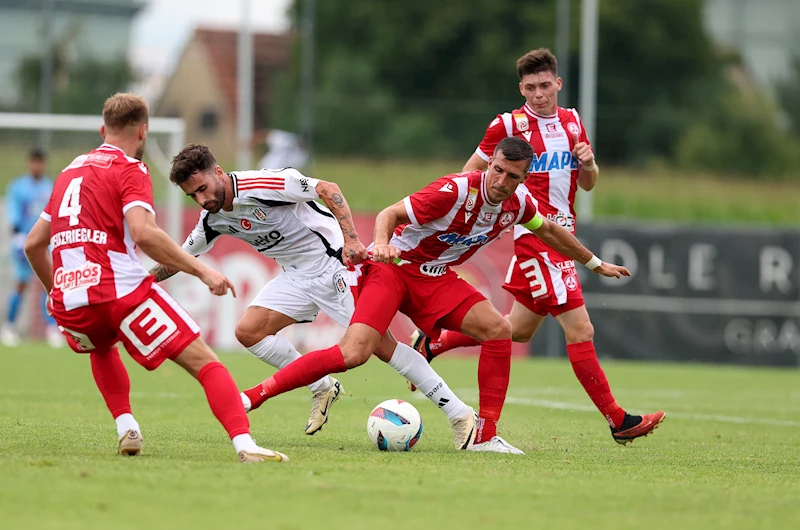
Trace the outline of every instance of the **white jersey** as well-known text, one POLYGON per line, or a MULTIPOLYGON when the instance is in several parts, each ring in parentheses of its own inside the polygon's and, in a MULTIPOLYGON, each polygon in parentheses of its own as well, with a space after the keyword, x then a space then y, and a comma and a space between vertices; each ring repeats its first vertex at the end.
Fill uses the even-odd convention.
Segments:
POLYGON ((221 210, 216 213, 202 211, 197 225, 183 244, 183 249, 196 256, 205 253, 212 248, 218 236, 225 234, 231 235, 248 243, 264 256, 272 258, 286 271, 297 271, 307 275, 317 275, 327 267, 332 257, 340 261, 344 239, 337 221, 329 210, 315 201, 319 196, 315 188, 320 180, 306 177, 292 167, 280 170, 243 171, 231 173, 234 195, 232 211, 221 210))

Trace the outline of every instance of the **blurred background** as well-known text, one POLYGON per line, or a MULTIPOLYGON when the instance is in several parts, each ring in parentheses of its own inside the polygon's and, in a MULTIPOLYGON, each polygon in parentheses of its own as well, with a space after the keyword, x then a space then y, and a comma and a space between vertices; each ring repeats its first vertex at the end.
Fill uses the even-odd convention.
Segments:
MULTIPOLYGON (((54 178, 75 156, 99 145, 99 116, 105 97, 124 89, 145 95, 155 118, 146 160, 152 169, 161 225, 180 241, 197 219, 197 207, 181 198, 166 180, 170 157, 186 142, 207 143, 226 170, 293 165, 314 176, 338 182, 359 217, 361 239, 371 240, 373 214, 442 175, 460 171, 495 115, 522 106, 514 61, 528 50, 547 46, 556 53, 564 86, 558 102, 581 112, 602 170, 595 192, 578 197, 578 236, 602 258, 626 265, 634 274, 630 280, 607 282, 588 275, 581 276, 599 353, 607 357, 800 366, 800 33, 800 3, 795 0, 552 0, 408 1, 392 6, 369 0, 0 0, 0 186, 27 171, 29 149, 40 147, 47 151, 47 174, 54 178)), ((206 259, 240 285, 244 296, 212 303, 200 282, 178 277, 167 286, 195 317, 217 347, 235 349, 234 325, 250 298, 275 272, 275 265, 233 241, 217 247, 206 259)), ((508 235, 460 271, 505 311, 511 302, 500 287, 513 249, 508 235)), ((287 330, 301 351, 330 343, 342 330, 322 316, 316 323, 287 330)), ((564 356, 563 332, 550 321, 529 345, 518 347, 518 354, 564 356)), ((34 285, 15 325, 20 335, 44 336, 36 295, 34 285)), ((1 301, 14 289, 12 227, 3 228, 1 301)), ((403 335, 410 325, 401 318, 395 325, 403 335)))

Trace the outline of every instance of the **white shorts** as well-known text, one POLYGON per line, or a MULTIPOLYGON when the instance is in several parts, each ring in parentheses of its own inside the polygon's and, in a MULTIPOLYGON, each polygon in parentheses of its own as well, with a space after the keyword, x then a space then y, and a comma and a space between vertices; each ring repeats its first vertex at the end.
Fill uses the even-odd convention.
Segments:
POLYGON ((343 327, 348 327, 354 310, 354 296, 351 288, 357 280, 355 274, 348 271, 338 260, 332 259, 330 263, 318 276, 310 277, 294 272, 283 272, 266 284, 249 305, 263 307, 284 314, 299 322, 313 322, 321 309, 333 320, 343 327))

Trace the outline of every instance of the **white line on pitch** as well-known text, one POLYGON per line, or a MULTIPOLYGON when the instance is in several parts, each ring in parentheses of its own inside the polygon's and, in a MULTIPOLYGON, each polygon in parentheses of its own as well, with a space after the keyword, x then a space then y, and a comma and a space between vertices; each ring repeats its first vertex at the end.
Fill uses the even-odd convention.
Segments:
MULTIPOLYGON (((671 412, 667 411, 667 417, 704 421, 739 424, 754 424, 787 427, 800 427, 800 421, 775 419, 771 418, 749 418, 733 416, 710 414, 671 412)), ((597 413, 597 409, 593 406, 582 404, 569 403, 558 401, 511 397, 506 397, 506 404, 529 406, 548 409, 565 410, 597 413)), ((468 401, 478 401, 478 396, 474 394, 473 389, 456 389, 455 391, 459 397, 468 401)), ((414 399, 419 400, 427 399, 420 393, 414 393, 414 399)))

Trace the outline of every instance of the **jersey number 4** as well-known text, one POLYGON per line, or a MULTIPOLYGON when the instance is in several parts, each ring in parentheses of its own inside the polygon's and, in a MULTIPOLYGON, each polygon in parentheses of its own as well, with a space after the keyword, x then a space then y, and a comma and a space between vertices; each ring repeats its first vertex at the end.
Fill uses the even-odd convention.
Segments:
POLYGON ((58 218, 69 217, 69 226, 75 226, 79 224, 78 216, 80 215, 82 208, 80 204, 80 188, 84 177, 79 177, 70 181, 63 196, 59 209, 58 218))

